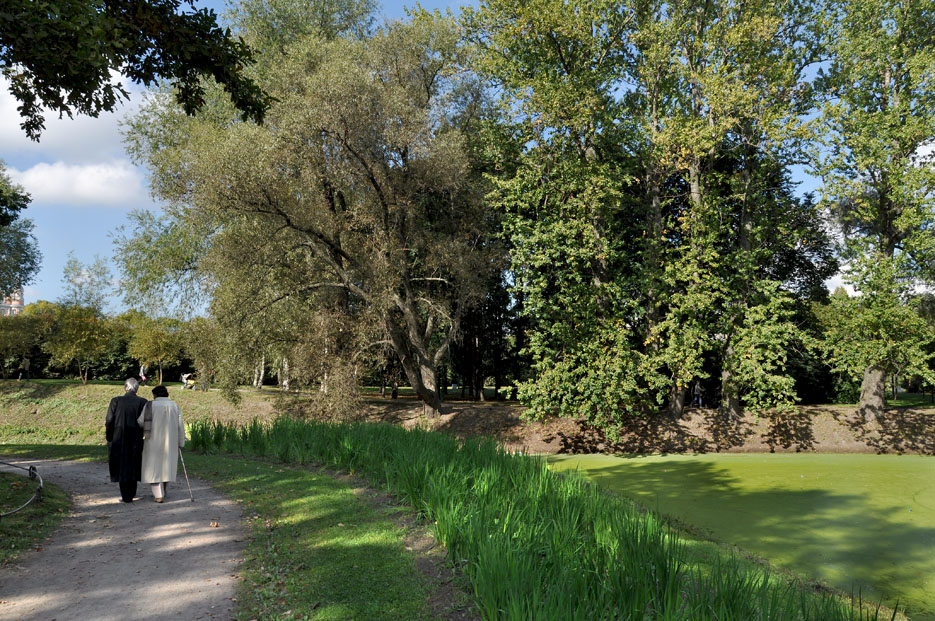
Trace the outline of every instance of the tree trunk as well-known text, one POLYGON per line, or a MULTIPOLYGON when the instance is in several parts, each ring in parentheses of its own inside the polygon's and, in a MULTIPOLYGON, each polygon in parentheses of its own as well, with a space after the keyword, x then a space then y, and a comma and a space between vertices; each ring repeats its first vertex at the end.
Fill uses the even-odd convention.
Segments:
POLYGON ((683 414, 688 393, 688 387, 680 387, 673 381, 669 394, 667 412, 671 418, 676 420, 681 418, 683 414))
POLYGON ((721 415, 727 418, 732 419, 738 418, 742 416, 742 406, 734 384, 731 372, 726 365, 726 361, 732 357, 733 350, 729 345, 723 358, 725 363, 721 373, 721 401, 719 408, 721 415))
POLYGON ((290 390, 290 372, 288 360, 287 358, 284 358, 282 362, 282 368, 283 372, 282 377, 282 388, 285 392, 290 390))
POLYGON ((259 364, 254 366, 254 376, 253 385, 257 391, 261 391, 264 379, 265 373, 265 355, 263 355, 259 364))
MULTIPOLYGON (((428 418, 435 418, 441 415, 441 402, 438 395, 437 388, 437 381, 435 369, 429 363, 423 363, 419 365, 419 377, 418 381, 413 381, 410 377, 410 382, 417 394, 422 399, 424 406, 424 412, 428 418)), ((403 368, 407 368, 405 364, 403 368)))
POLYGON ((474 370, 476 383, 476 387, 479 401, 484 402, 486 401, 484 390, 485 379, 484 366, 482 363, 483 359, 479 336, 475 335, 475 368, 474 370))
POLYGON ((857 411, 862 418, 864 422, 868 422, 878 416, 882 415, 885 404, 885 373, 879 366, 870 366, 865 371, 863 375, 860 400, 857 411))

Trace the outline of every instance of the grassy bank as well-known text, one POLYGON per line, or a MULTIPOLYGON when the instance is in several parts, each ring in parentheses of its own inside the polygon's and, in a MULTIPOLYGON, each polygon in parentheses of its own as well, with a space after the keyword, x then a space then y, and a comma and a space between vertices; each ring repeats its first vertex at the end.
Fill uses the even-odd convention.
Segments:
MULTIPOLYGON (((25 382, 8 380, 0 382, 0 443, 39 443, 104 444, 104 421, 108 405, 112 398, 123 394, 122 382, 82 384, 77 382, 49 381, 42 380, 25 382)), ((275 394, 270 391, 259 393, 248 391, 242 393, 242 402, 235 407, 218 392, 184 391, 170 384, 170 397, 179 404, 186 422, 201 420, 222 420, 235 423, 245 423, 257 417, 264 421, 272 419, 275 394)), ((139 395, 151 400, 151 387, 141 387, 139 395)))
POLYGON ((407 502, 434 524, 436 538, 448 548, 450 557, 470 579, 479 608, 486 619, 538 619, 853 619, 876 618, 875 610, 851 606, 831 594, 816 592, 767 572, 759 566, 684 540, 679 534, 635 504, 603 492, 578 476, 561 476, 550 472, 544 461, 506 454, 491 442, 469 440, 462 443, 444 435, 383 425, 338 425, 279 420, 269 426, 255 423, 247 427, 218 424, 195 424, 192 433, 192 446, 199 450, 271 457, 289 463, 320 463, 360 474, 407 502))

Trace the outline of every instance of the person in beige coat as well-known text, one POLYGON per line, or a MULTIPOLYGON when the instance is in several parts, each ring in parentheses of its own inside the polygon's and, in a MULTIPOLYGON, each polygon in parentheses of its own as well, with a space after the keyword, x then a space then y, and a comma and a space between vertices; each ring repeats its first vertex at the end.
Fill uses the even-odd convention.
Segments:
POLYGON ((167 483, 176 481, 179 449, 184 446, 186 438, 184 424, 179 406, 168 398, 168 389, 161 385, 153 388, 152 392, 154 399, 147 403, 137 421, 144 430, 144 443, 142 459, 141 482, 150 483, 155 502, 162 503, 165 497, 167 483))

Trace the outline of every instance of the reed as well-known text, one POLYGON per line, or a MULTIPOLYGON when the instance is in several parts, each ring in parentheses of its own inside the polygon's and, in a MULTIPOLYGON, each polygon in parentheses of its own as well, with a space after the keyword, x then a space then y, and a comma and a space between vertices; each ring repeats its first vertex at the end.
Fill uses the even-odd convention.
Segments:
POLYGON ((698 564, 676 531, 658 517, 625 499, 606 493, 577 474, 561 475, 551 472, 543 459, 510 454, 490 440, 460 440, 446 435, 388 425, 324 423, 281 418, 267 425, 254 421, 241 429, 224 423, 195 422, 190 430, 193 450, 273 457, 288 463, 314 463, 352 472, 393 493, 434 524, 435 536, 470 579, 480 614, 486 619, 787 619, 858 620, 879 618, 880 610, 773 576, 759 566, 725 557, 698 564))

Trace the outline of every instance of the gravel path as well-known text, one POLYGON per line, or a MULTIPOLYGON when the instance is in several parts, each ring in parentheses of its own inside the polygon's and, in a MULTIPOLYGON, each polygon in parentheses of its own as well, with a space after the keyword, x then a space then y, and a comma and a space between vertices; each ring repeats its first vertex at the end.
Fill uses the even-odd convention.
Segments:
POLYGON ((139 484, 138 497, 132 504, 120 503, 118 485, 109 481, 107 464, 41 460, 7 460, 22 466, 36 465, 44 482, 53 483, 68 491, 73 497, 73 512, 39 550, 27 554, 14 565, 0 568, 0 620, 41 619, 47 621, 81 620, 192 619, 231 619, 245 538, 239 506, 213 490, 204 480, 191 480, 195 501, 191 502, 182 472, 162 505, 154 503, 147 484, 139 484))

